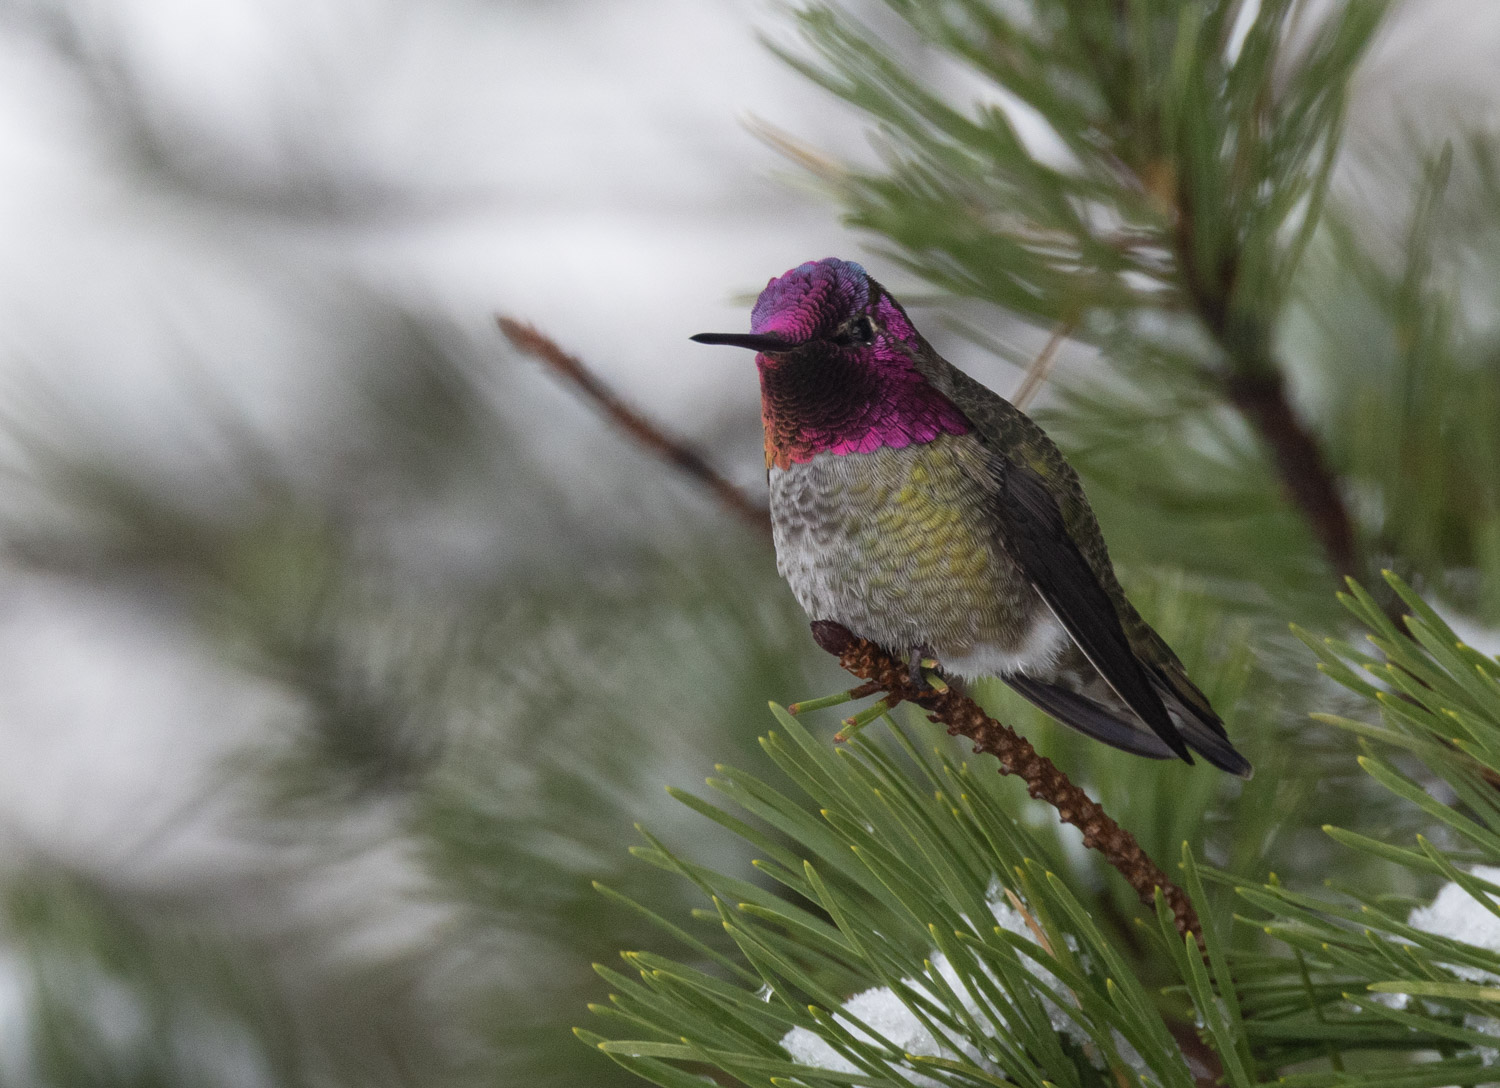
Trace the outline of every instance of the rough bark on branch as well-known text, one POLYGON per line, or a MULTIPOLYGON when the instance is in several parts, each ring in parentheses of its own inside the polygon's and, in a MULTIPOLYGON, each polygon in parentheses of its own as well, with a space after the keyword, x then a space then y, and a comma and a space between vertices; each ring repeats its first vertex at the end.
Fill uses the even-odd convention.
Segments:
POLYGON ((903 701, 914 703, 929 713, 930 720, 946 726, 950 734, 961 735, 973 741, 976 750, 997 756, 1002 774, 1013 774, 1025 781, 1030 795, 1055 807, 1061 820, 1081 829, 1085 846, 1100 851, 1136 892, 1142 904, 1154 909, 1156 889, 1160 887, 1181 934, 1191 933, 1201 942, 1201 925, 1192 903, 1145 852, 1136 839, 1046 757, 1040 756, 1026 739, 984 712, 974 700, 954 687, 942 691, 913 685, 909 665, 868 640, 858 638, 841 625, 828 621, 812 622, 813 637, 823 649, 839 658, 841 666, 858 678, 878 685, 891 705, 903 701))

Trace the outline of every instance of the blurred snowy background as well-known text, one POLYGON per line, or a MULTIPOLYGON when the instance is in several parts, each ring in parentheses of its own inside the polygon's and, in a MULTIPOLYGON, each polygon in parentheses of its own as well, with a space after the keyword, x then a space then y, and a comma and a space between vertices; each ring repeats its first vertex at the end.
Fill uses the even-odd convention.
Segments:
MULTIPOLYGON (((494 331, 497 311, 536 323, 747 485, 760 486, 758 399, 749 362, 687 343, 689 333, 747 326, 747 295, 800 260, 863 252, 828 207, 744 126, 752 114, 841 156, 866 153, 860 121, 788 71, 756 39, 789 33, 777 7, 748 0, 10 0, 0 5, 0 627, 0 1084, 296 1084, 603 1083, 611 1068, 566 1034, 601 990, 586 967, 629 937, 601 922, 591 878, 623 872, 630 822, 677 820, 659 784, 692 782, 752 743, 765 703, 832 689, 764 546, 614 434, 494 331)), ((1371 231, 1399 230, 1411 181, 1385 173, 1386 149, 1500 123, 1500 8, 1486 0, 1415 0, 1397 12, 1356 90, 1340 189, 1368 210, 1371 231)), ((1016 373, 947 332, 935 313, 927 324, 949 355, 1004 392, 1016 373)), ((902 273, 876 260, 870 268, 902 295, 902 273)))

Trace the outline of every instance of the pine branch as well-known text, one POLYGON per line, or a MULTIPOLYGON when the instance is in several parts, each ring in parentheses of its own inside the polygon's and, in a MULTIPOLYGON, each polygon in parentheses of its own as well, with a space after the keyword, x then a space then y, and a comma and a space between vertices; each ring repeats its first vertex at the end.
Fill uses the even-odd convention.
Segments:
POLYGON ((1226 399, 1254 429, 1268 449, 1288 497, 1306 521, 1339 578, 1361 577, 1363 570, 1352 519, 1340 493, 1336 477, 1329 466, 1316 437, 1306 427, 1287 398, 1285 378, 1278 370, 1268 373, 1240 373, 1229 376, 1222 382, 1226 399))
POLYGON ((1224 397, 1262 440, 1288 499, 1305 521, 1340 580, 1365 575, 1354 523, 1317 437, 1307 428, 1288 398, 1284 369, 1272 356, 1267 330, 1243 313, 1235 314, 1230 303, 1239 273, 1239 254, 1230 255, 1214 275, 1195 259, 1198 246, 1191 193, 1184 189, 1175 194, 1175 244, 1186 291, 1196 314, 1227 355, 1232 371, 1219 382, 1224 397))
POLYGON ((682 439, 668 434, 652 421, 626 403, 621 396, 590 371, 581 359, 564 351, 550 338, 531 325, 501 316, 496 319, 502 332, 517 349, 543 362, 553 371, 569 381, 590 400, 599 412, 622 429, 639 445, 655 453, 707 489, 722 506, 767 536, 771 533, 769 512, 720 473, 682 439))
POLYGON ((946 726, 950 734, 965 736, 974 742, 976 752, 985 751, 999 758, 1001 774, 1015 774, 1026 782, 1030 796, 1054 806, 1061 820, 1081 829, 1085 846, 1100 851, 1136 892, 1143 905, 1154 907, 1156 889, 1160 888, 1181 934, 1191 933, 1202 943, 1202 930, 1196 911, 1185 893, 1169 880, 1129 832, 1123 828, 1051 761, 1039 755, 1027 740, 983 711, 973 699, 954 688, 943 691, 918 688, 912 683, 909 668, 874 643, 858 638, 841 625, 828 621, 814 621, 811 626, 814 638, 823 649, 839 658, 842 668, 885 691, 887 705, 909 701, 929 712, 930 720, 946 726))

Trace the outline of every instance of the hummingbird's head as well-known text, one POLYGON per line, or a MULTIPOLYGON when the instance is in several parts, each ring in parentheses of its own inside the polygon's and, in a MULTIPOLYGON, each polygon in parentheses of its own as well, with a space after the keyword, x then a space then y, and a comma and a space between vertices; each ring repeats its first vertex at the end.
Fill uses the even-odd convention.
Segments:
POLYGON ((833 355, 860 357, 873 364, 909 354, 899 349, 917 335, 897 302, 857 263, 829 258, 803 264, 768 282, 752 310, 750 334, 703 333, 691 337, 695 342, 752 348, 761 355, 764 363, 774 366, 786 358, 833 355))
POLYGON ((806 461, 820 453, 859 453, 929 441, 942 434, 965 434, 970 426, 959 410, 929 383, 916 358, 926 347, 899 304, 858 264, 831 258, 803 264, 770 281, 753 306, 750 334, 697 334, 692 340, 755 349, 760 373, 768 466, 806 461))

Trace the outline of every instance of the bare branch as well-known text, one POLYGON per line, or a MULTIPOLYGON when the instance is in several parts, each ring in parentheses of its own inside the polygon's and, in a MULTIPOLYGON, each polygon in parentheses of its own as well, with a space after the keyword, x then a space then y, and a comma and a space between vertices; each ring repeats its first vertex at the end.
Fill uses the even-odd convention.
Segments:
POLYGON ((1071 334, 1074 326, 1069 322, 1063 322, 1056 327, 1047 343, 1028 369, 1014 395, 1010 398, 1013 405, 1019 409, 1024 410, 1046 382, 1061 346, 1071 334))
POLYGON ((768 146, 807 171, 809 175, 831 186, 839 186, 848 182, 850 175, 849 169, 831 157, 773 124, 755 116, 750 116, 744 121, 749 132, 768 146))
POLYGON ((1255 430, 1267 448, 1287 496, 1306 521, 1340 580, 1347 577, 1365 578, 1366 572, 1361 561, 1353 520, 1338 489, 1337 481, 1315 436, 1307 429, 1288 399, 1284 379, 1280 371, 1233 374, 1224 380, 1225 397, 1255 430))
POLYGON ((766 536, 770 535, 771 524, 768 510, 723 476, 681 438, 667 434, 658 425, 630 406, 612 389, 588 369, 578 357, 565 352, 550 338, 531 325, 502 316, 496 318, 502 332, 517 349, 545 363, 551 370, 569 381, 590 400, 599 412, 626 432, 634 441, 685 473, 712 493, 721 505, 766 536))

